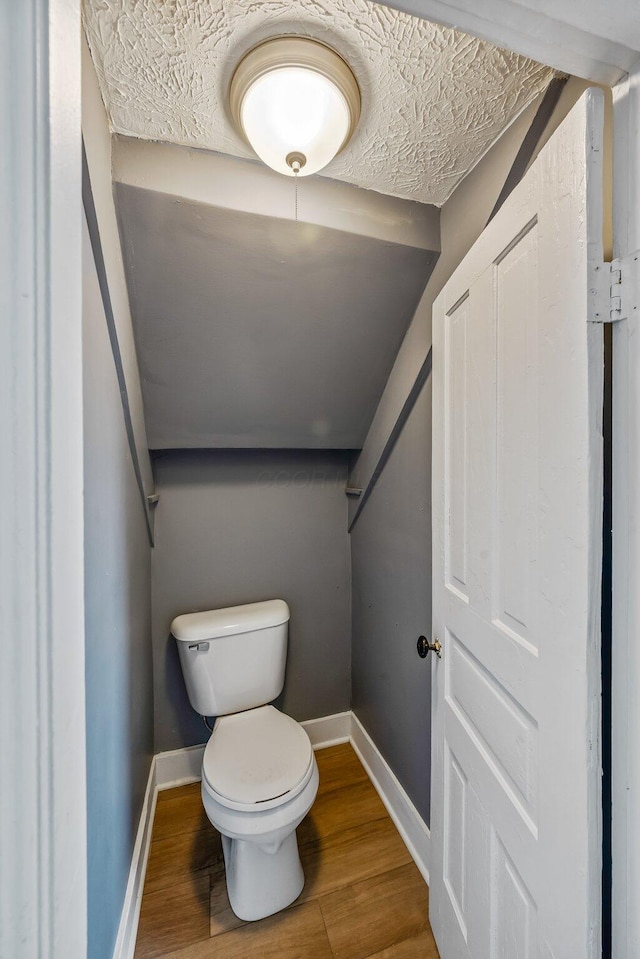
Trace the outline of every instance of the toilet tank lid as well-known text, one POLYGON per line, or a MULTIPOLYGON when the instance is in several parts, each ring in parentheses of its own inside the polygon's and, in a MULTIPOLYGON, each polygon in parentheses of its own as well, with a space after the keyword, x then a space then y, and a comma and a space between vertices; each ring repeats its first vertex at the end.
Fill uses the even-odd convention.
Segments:
POLYGON ((179 615, 171 622, 171 632, 178 641, 187 642, 199 642, 224 636, 235 635, 280 625, 288 621, 290 616, 288 604, 280 599, 275 599, 251 604, 179 615))

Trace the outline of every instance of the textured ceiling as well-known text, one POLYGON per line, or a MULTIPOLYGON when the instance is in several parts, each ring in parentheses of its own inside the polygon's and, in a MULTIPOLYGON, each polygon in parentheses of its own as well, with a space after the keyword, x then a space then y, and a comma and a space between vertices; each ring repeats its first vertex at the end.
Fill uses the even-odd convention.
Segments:
POLYGON ((85 27, 113 132, 196 147, 243 157, 253 156, 231 127, 225 99, 233 69, 243 54, 263 38, 290 33, 312 36, 333 46, 351 64, 362 90, 363 111, 356 134, 345 150, 323 171, 324 175, 394 196, 441 205, 496 138, 553 77, 551 69, 461 33, 365 0, 202 0, 84 0, 85 27))

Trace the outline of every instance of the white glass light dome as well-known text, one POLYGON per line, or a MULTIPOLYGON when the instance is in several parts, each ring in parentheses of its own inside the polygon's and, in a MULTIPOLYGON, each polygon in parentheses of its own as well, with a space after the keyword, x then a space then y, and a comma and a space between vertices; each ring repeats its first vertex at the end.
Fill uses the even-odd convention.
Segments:
POLYGON ((360 93, 355 77, 345 62, 335 51, 316 41, 298 37, 284 37, 268 41, 255 48, 241 61, 233 77, 230 90, 231 109, 239 129, 258 156, 273 169, 282 174, 306 176, 317 172, 327 165, 349 140, 360 115, 360 93))

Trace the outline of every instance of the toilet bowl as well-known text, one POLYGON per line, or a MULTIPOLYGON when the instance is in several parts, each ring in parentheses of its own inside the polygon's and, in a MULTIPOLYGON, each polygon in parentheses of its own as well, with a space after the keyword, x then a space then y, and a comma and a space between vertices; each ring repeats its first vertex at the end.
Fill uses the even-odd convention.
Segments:
POLYGON ((269 704, 283 689, 289 608, 281 599, 267 602, 178 616, 170 627, 177 641, 182 668, 191 705, 204 716, 217 716, 203 759, 201 797, 209 820, 221 834, 229 902, 235 914, 243 920, 257 920, 284 909, 300 895, 305 882, 294 831, 312 807, 318 788, 318 769, 310 740, 301 725, 269 704))
POLYGON ((283 909, 299 896, 304 884, 295 831, 312 806, 318 789, 318 769, 310 742, 301 726, 270 705, 217 720, 203 760, 201 793, 204 807, 209 819, 222 836, 228 894, 233 913, 245 920, 257 920, 283 909))

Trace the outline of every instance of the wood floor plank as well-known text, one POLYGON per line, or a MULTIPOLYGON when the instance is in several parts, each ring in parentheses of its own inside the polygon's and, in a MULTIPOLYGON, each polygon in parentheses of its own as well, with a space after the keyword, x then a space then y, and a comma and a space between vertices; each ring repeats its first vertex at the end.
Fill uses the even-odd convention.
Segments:
POLYGON ((167 789, 159 789, 157 796, 157 807, 168 801, 172 801, 176 799, 182 799, 197 793, 199 796, 201 785, 199 780, 195 782, 167 789))
POLYGON ((361 781, 368 780, 365 770, 349 742, 332 747, 317 750, 315 754, 318 767, 320 780, 318 792, 318 797, 335 789, 361 781))
POLYGON ((300 848, 300 855, 305 878, 305 885, 299 901, 316 898, 409 862, 412 858, 389 817, 385 817, 338 833, 316 842, 310 842, 300 848))
POLYGON ((286 910, 266 919, 246 924, 242 927, 169 954, 162 959, 333 959, 332 953, 318 902, 309 902, 286 910))
POLYGON ((244 921, 238 918, 231 908, 227 892, 224 864, 223 863, 211 873, 210 879, 211 883, 210 900, 210 929, 208 934, 212 937, 217 936, 246 925, 244 921))
POLYGON ((207 828, 198 832, 175 835, 164 839, 154 840, 151 844, 144 891, 152 891, 171 886, 177 882, 181 882, 199 873, 208 873, 222 861, 223 857, 220 835, 207 823, 207 828))
POLYGON ((441 959, 432 933, 430 929, 417 936, 392 945, 382 951, 366 958, 368 959, 441 959))
POLYGON ((154 820, 152 839, 158 840, 181 834, 197 832, 207 828, 209 824, 201 797, 200 782, 173 790, 167 790, 160 794, 166 797, 162 802, 157 802, 154 820), (173 798, 170 794, 174 792, 181 794, 173 798))
POLYGON ((174 885, 169 889, 161 889, 155 892, 145 892, 143 896, 134 959, 152 959, 184 945, 208 938, 209 934, 209 875, 202 875, 174 885))
POLYGON ((326 838, 335 833, 378 819, 385 818, 388 814, 377 792, 369 780, 364 779, 318 795, 311 811, 297 829, 299 847, 308 842, 326 838))
POLYGON ((405 865, 344 888, 319 900, 330 942, 336 959, 363 959, 405 940, 414 937, 428 929, 428 889, 415 864, 411 861, 405 865))

